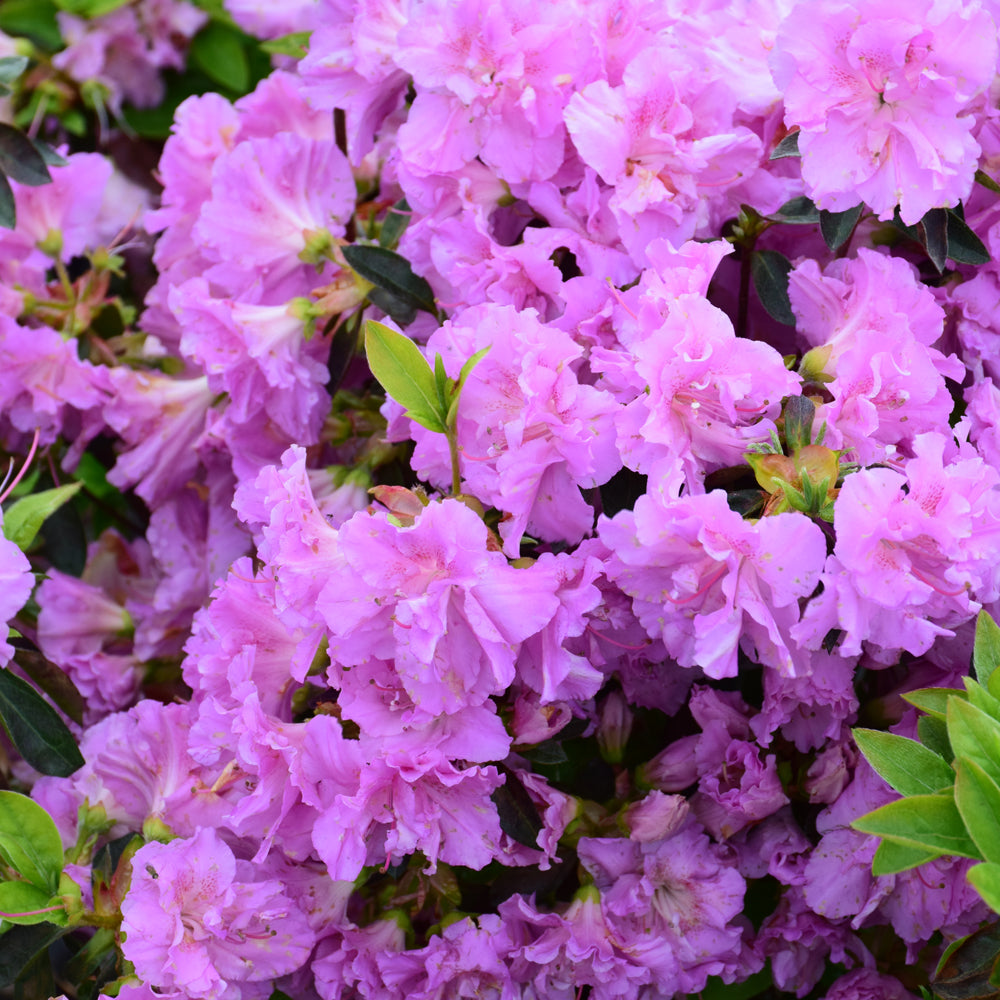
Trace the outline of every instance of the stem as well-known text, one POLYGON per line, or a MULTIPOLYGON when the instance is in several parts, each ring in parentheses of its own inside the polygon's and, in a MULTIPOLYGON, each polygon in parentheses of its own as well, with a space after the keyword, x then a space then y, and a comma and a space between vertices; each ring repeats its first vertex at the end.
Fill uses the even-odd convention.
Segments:
POLYGON ((739 287, 736 324, 735 331, 737 337, 746 337, 748 319, 752 248, 745 245, 741 247, 740 283, 739 287))
POLYGON ((457 429, 450 427, 446 432, 451 460, 452 480, 451 492, 453 496, 458 496, 461 492, 461 480, 458 445, 457 438, 457 429))

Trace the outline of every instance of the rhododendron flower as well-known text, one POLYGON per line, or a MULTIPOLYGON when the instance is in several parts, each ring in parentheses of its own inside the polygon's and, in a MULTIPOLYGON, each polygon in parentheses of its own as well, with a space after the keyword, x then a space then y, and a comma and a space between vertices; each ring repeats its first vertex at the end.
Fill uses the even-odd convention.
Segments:
POLYGON ((795 513, 778 514, 751 525, 729 508, 724 492, 717 491, 668 501, 654 493, 638 498, 634 512, 624 511, 600 524, 600 538, 614 552, 606 572, 633 599, 634 610, 650 636, 662 639, 669 653, 683 666, 699 666, 711 677, 735 676, 737 669, 737 651, 741 643, 761 662, 791 674, 803 670, 799 653, 788 632, 799 619, 798 599, 810 595, 818 581, 826 551, 823 531, 805 516, 795 513))
POLYGON ((131 887, 122 905, 123 952, 143 980, 165 993, 177 991, 197 1000, 240 1000, 242 983, 267 982, 297 969, 306 961, 316 940, 305 914, 287 894, 279 880, 261 878, 253 863, 237 859, 213 829, 200 828, 190 839, 144 845, 133 858, 131 887))
POLYGON ((821 208, 841 212, 864 200, 882 219, 890 219, 898 203, 904 223, 915 225, 930 208, 954 205, 969 195, 980 149, 972 135, 977 101, 992 84, 997 70, 996 28, 990 15, 978 2, 921 0, 902 6, 895 0, 801 0, 779 29, 771 62, 775 81, 784 94, 786 126, 799 128, 799 147, 808 193, 821 208))
MULTIPOLYGON (((0 535, 0 622, 5 623, 17 613, 28 599, 34 584, 30 564, 21 550, 4 536, 0 535)), ((3 625, 3 637, 0 641, 0 667, 9 662, 15 650, 6 639, 7 627, 3 625)))

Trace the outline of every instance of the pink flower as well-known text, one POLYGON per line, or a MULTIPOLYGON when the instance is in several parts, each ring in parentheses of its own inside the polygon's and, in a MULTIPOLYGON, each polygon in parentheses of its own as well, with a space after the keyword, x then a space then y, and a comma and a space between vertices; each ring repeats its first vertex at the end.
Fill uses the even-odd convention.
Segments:
MULTIPOLYGON (((6 622, 18 612, 27 600, 34 585, 34 580, 28 560, 17 546, 0 534, 0 604, 0 621, 6 622)), ((0 667, 9 662, 15 650, 6 639, 8 629, 4 628, 4 637, 0 642, 0 667)))
POLYGON ((199 828, 190 839, 147 844, 134 855, 130 890, 122 904, 123 952, 142 979, 162 992, 178 991, 197 1000, 240 1000, 242 983, 266 982, 300 968, 308 958, 316 939, 303 911, 288 896, 279 880, 261 878, 254 864, 235 858, 232 851, 212 829, 199 828))
POLYGON ((994 80, 997 60, 996 28, 988 12, 977 2, 918 0, 905 6, 894 0, 810 0, 799 3, 780 27, 772 60, 773 77, 785 96, 785 125, 799 128, 799 146, 808 193, 821 208, 841 212, 864 200, 882 219, 889 219, 898 203, 904 223, 915 225, 930 208, 953 205, 969 196, 980 149, 972 134, 978 101, 994 80))

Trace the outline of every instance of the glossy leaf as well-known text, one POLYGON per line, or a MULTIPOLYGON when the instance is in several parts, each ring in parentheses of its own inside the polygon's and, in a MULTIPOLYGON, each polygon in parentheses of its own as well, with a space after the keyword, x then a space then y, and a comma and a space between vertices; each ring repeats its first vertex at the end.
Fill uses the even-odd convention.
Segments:
POLYGON ((11 986, 18 978, 34 957, 42 952, 66 933, 67 929, 53 926, 51 923, 31 926, 15 926, 5 933, 0 940, 0 989, 11 986))
POLYGON ((23 497, 8 508, 4 515, 2 528, 5 537, 24 551, 31 546, 46 519, 71 499, 81 489, 82 483, 76 482, 23 497))
POLYGON ((920 224, 923 231, 925 249, 936 269, 940 273, 944 271, 949 254, 947 213, 944 209, 938 208, 929 210, 922 219, 920 224))
POLYGON ((879 845, 872 860, 872 873, 877 876, 894 874, 911 869, 942 856, 940 851, 912 847, 889 840, 883 840, 879 845))
POLYGON ((490 796, 497 808, 501 829, 516 842, 532 848, 538 848, 537 837, 544 827, 536 806, 522 783, 515 773, 502 765, 497 766, 506 779, 505 784, 494 791, 490 796))
POLYGON ((1000 184, 980 169, 975 172, 975 181, 995 193, 1000 193, 1000 184))
POLYGON ((890 733, 864 729, 855 729, 854 738, 871 765, 888 783, 893 789, 903 795, 914 795, 929 794, 951 786, 955 780, 955 773, 943 758, 916 741, 890 733))
POLYGON ((56 891, 64 862, 62 840, 53 820, 43 808, 25 795, 5 790, 0 792, 0 852, 7 863, 29 883, 49 896, 56 891))
POLYGON ((773 161, 779 159, 789 157, 801 157, 798 146, 798 130, 785 136, 777 145, 771 153, 769 159, 773 161))
POLYGON ((1000 724, 984 712, 967 702, 951 699, 948 706, 947 721, 948 734, 952 749, 956 757, 966 757, 978 763, 994 781, 1000 782, 1000 724))
POLYGON ((26 925, 44 923, 65 924, 67 920, 65 910, 58 904, 58 900, 53 903, 52 894, 30 883, 11 881, 0 883, 0 920, 11 924, 26 925))
POLYGON ((51 698, 58 708, 77 724, 82 725, 85 701, 69 675, 38 652, 25 649, 17 649, 14 658, 18 666, 39 689, 51 698))
POLYGON ((976 677, 981 684, 986 685, 1000 662, 1000 627, 992 617, 985 610, 981 610, 977 618, 973 652, 973 667, 976 677))
POLYGON ((988 263, 991 259, 988 250, 979 238, 954 209, 947 209, 947 227, 948 255, 955 263, 977 265, 988 263))
POLYGON ((347 262, 356 273, 373 284, 412 306, 436 314, 433 292, 427 281, 414 273, 408 261, 397 253, 380 246, 356 244, 342 247, 342 252, 347 262))
POLYGON ((27 683, 7 670, 0 669, 0 719, 12 742, 27 763, 43 774, 64 777, 71 775, 84 764, 84 760, 71 734, 56 711, 27 683))
POLYGON ((794 326, 795 318, 792 312, 788 291, 788 277, 792 266, 790 261, 783 254, 770 250, 753 251, 751 259, 751 274, 756 292, 765 309, 772 318, 785 325, 794 326))
POLYGON ((29 138, 11 125, 0 123, 0 169, 11 179, 25 186, 40 186, 51 182, 51 176, 44 159, 29 138))
POLYGON ((816 223, 820 218, 819 212, 812 200, 805 196, 797 196, 784 204, 773 214, 765 217, 769 220, 780 223, 801 225, 816 223))
POLYGON ((408 416, 416 422, 432 431, 445 432, 445 415, 439 402, 433 371, 415 343, 404 335, 390 329, 383 324, 370 320, 365 323, 365 350, 372 373, 389 395, 405 408, 408 416))
POLYGON ((0 227, 13 230, 16 225, 16 205, 12 189, 5 175, 0 172, 0 227))
POLYGON ((975 761, 959 756, 956 761, 955 801, 967 829, 982 855, 987 861, 1000 864, 1000 787, 975 761))
POLYGON ((855 820, 851 826, 861 832, 891 839, 904 845, 982 860, 982 856, 967 832, 952 795, 948 794, 909 796, 889 803, 855 820))
POLYGON ((863 205, 859 204, 853 208, 840 212, 820 211, 819 216, 821 232, 828 247, 831 251, 837 251, 851 236, 863 210, 863 205))

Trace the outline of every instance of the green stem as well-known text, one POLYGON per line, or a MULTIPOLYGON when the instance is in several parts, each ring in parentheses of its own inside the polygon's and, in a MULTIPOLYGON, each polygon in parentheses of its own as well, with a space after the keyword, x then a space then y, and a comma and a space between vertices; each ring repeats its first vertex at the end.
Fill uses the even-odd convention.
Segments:
POLYGON ((458 445, 457 438, 457 430, 454 428, 450 428, 446 432, 451 460, 452 480, 451 492, 453 496, 458 496, 461 492, 461 480, 458 445))

